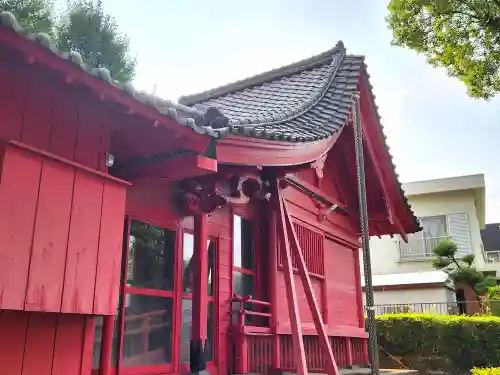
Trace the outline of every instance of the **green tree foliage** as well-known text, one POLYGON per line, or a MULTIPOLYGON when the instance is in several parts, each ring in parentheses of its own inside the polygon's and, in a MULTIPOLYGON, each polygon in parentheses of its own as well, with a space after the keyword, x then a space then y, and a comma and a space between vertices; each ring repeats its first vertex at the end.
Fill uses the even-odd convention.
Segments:
POLYGON ((126 36, 119 33, 115 19, 103 11, 101 2, 86 1, 82 0, 70 4, 58 28, 58 42, 59 48, 66 51, 72 50, 80 52, 87 63, 96 68, 107 68, 113 78, 121 82, 132 81, 135 72, 136 60, 129 55, 129 40, 126 36))
POLYGON ((475 290, 477 296, 480 296, 487 292, 488 288, 496 285, 496 279, 491 276, 486 276, 474 266, 474 254, 468 254, 461 257, 457 257, 457 246, 452 240, 442 240, 433 250, 434 254, 436 257, 433 261, 433 266, 438 270, 445 271, 448 275, 450 280, 457 284, 461 283, 469 286, 475 290))
POLYGON ((46 0, 0 0, 0 9, 6 11, 13 13, 16 17, 18 22, 26 31, 31 33, 40 32, 46 33, 52 36, 54 29, 54 10, 52 1, 46 0))
POLYGON ((69 3, 65 12, 60 16, 55 13, 52 1, 48 0, 0 0, 0 9, 12 12, 20 24, 26 31, 31 33, 44 32, 51 36, 60 50, 69 52, 73 50, 79 52, 87 64, 92 68, 106 68, 110 71, 111 77, 121 82, 131 81, 134 77, 136 64, 136 59, 131 57, 129 51, 129 40, 126 35, 120 33, 115 19, 104 12, 101 1, 87 0, 79 0, 69 3))
POLYGON ((391 0, 388 6, 389 13, 386 19, 389 27, 393 34, 393 45, 405 47, 425 55, 431 65, 445 67, 450 75, 456 77, 466 84, 470 97, 489 99, 500 91, 500 0, 391 0))

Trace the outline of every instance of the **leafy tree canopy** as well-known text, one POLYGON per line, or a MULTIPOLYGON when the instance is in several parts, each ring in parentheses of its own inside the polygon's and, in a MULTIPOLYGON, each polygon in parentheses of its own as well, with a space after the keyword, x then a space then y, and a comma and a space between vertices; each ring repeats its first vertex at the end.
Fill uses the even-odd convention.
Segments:
POLYGON ((46 0, 0 0, 0 9, 6 11, 13 13, 16 17, 18 22, 29 33, 43 32, 53 36, 54 24, 54 10, 52 1, 46 0))
POLYGON ((433 261, 433 267, 448 274, 449 279, 456 284, 461 283, 469 286, 475 290, 477 296, 480 296, 487 292, 489 287, 496 285, 496 279, 491 276, 485 276, 483 272, 477 270, 474 264, 474 254, 468 254, 461 257, 457 257, 457 246, 452 240, 442 240, 433 250, 433 252, 436 257, 433 261))
POLYGON ((58 45, 60 49, 67 51, 71 50, 78 51, 84 57, 85 61, 93 67, 103 67, 109 70, 113 78, 121 82, 131 81, 134 76, 136 60, 129 55, 129 40, 126 36, 119 33, 115 19, 109 15, 105 14, 100 1, 95 2, 82 0, 70 4, 58 28, 58 45))
POLYGON ((121 82, 131 81, 134 77, 136 60, 129 55, 129 40, 126 35, 120 33, 115 19, 104 12, 101 1, 81 0, 70 2, 65 12, 61 15, 56 14, 51 0, 0 0, 0 9, 12 12, 20 24, 26 31, 34 33, 41 32, 50 34, 60 50, 67 51, 73 50, 80 53, 85 61, 90 67, 97 68, 105 67, 109 70, 113 78, 121 82))
POLYGON ((391 0, 388 6, 389 13, 386 19, 389 27, 393 34, 392 44, 408 48, 425 55, 431 65, 445 67, 449 75, 459 78, 467 87, 470 97, 489 99, 500 91, 500 0, 391 0))

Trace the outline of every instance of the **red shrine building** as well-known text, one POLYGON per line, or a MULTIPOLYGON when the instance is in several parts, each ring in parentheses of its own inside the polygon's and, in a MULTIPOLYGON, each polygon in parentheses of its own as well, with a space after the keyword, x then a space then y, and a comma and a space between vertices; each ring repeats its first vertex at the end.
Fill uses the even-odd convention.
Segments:
POLYGON ((0 22, 0 375, 130 375, 207 373, 214 374, 337 372, 339 368, 368 365, 359 265, 360 225, 352 108, 354 102, 359 104, 363 143, 369 235, 401 235, 417 231, 419 226, 404 196, 386 144, 363 57, 347 54, 342 42, 320 55, 206 92, 180 98, 180 104, 166 101, 114 81, 106 69, 89 70, 78 53, 61 54, 45 34, 25 35, 10 12, 2 12, 0 22))

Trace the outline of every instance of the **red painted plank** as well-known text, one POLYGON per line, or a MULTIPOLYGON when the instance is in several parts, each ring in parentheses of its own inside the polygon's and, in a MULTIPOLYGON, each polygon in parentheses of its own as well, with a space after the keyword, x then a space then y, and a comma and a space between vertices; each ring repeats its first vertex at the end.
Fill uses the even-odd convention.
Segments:
POLYGON ((80 368, 82 359, 84 331, 85 327, 85 317, 80 315, 60 314, 58 318, 54 349, 52 371, 51 375, 59 375, 80 374, 80 368))
POLYGON ((80 172, 76 172, 75 177, 70 231, 69 236, 61 312, 89 314, 93 313, 94 290, 97 261, 101 211, 103 187, 102 180, 80 172))
POLYGON ((20 311, 9 311, 8 310, 0 312, 0 374, 20 374, 22 369, 22 365, 24 349, 27 322, 28 314, 20 311))
POLYGON ((72 95, 67 95, 57 94, 54 106, 54 110, 53 121, 50 139, 50 145, 49 149, 52 153, 70 160, 74 161, 78 118, 77 105, 72 95))
POLYGON ((0 309, 9 309, 22 310, 24 305, 28 275, 30 253, 38 193, 42 160, 34 156, 8 148, 6 152, 3 163, 0 188, 0 309))
POLYGON ((30 84, 25 73, 19 69, 10 65, 2 65, 2 69, 0 69, 0 80, 2 88, 0 92, 0 111, 1 115, 0 132, 0 139, 7 140, 20 140, 22 128, 22 123, 26 100, 29 93, 30 84))
POLYGON ((57 315, 46 313, 29 313, 28 326, 25 347, 22 375, 51 375, 55 333, 56 329, 57 315))
POLYGON ((106 154, 110 152, 110 135, 111 131, 110 126, 105 126, 107 125, 103 124, 101 132, 101 140, 99 158, 99 168, 101 172, 103 172, 107 173, 108 169, 108 167, 106 164, 106 154))
POLYGON ((33 241, 25 309, 33 311, 41 311, 60 312, 61 303, 70 217, 73 189, 74 173, 73 169, 52 161, 45 160, 43 163, 33 241))
POLYGON ((54 87, 42 81, 38 81, 32 88, 28 100, 28 104, 24 114, 21 141, 35 147, 45 150, 49 148, 50 133, 51 129, 53 115, 54 95, 54 87))
POLYGON ((95 113, 96 109, 86 105, 82 105, 79 110, 78 127, 76 143, 75 158, 76 161, 91 168, 99 169, 99 155, 101 147, 101 135, 102 125, 100 119, 95 113))
POLYGON ((123 224, 125 216, 125 210, 126 188, 114 183, 104 185, 102 208, 99 243, 99 247, 93 312, 97 315, 116 315, 119 288, 120 284, 120 274, 122 253, 123 231, 123 224))

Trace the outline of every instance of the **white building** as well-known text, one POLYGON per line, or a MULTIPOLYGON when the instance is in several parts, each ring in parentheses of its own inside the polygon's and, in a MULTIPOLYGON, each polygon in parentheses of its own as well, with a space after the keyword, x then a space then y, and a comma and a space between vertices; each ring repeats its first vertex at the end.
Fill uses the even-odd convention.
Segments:
POLYGON ((403 184, 403 188, 414 212, 421 221, 423 231, 409 236, 407 244, 399 237, 391 238, 387 236, 380 238, 372 238, 370 242, 375 304, 379 305, 418 304, 445 304, 455 301, 456 295, 451 285, 446 282, 446 275, 435 270, 432 265, 433 247, 443 239, 449 238, 456 243, 461 254, 474 253, 476 266, 482 270, 500 270, 500 263, 485 262, 480 230, 485 227, 485 189, 484 174, 416 182, 403 184))

